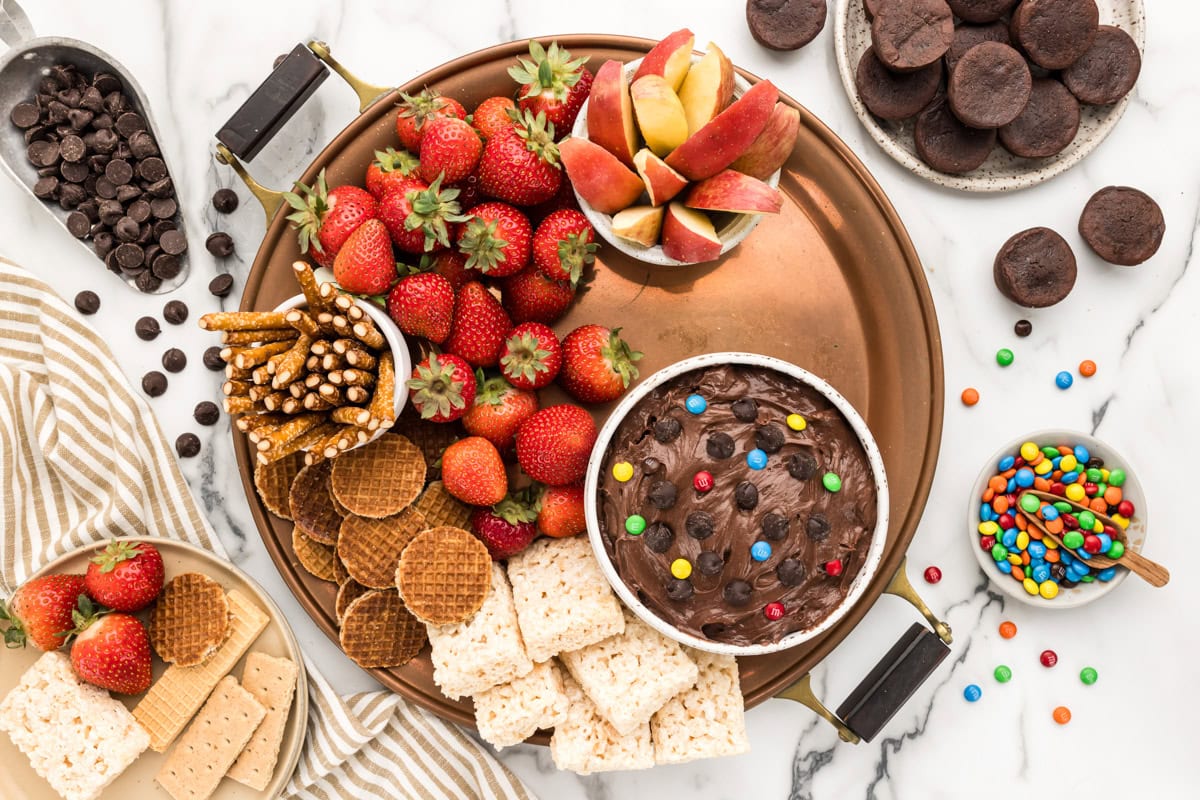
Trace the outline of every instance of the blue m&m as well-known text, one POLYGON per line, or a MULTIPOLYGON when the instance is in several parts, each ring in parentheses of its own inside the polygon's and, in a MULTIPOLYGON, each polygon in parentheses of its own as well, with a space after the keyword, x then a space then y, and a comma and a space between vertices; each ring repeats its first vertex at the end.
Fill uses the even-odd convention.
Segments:
POLYGON ((769 543, 765 541, 757 541, 751 546, 750 551, 751 556, 755 561, 762 562, 768 560, 772 554, 772 549, 769 543))
POLYGON ((761 449, 755 448, 748 452, 746 456, 747 465, 754 470, 761 470, 766 467, 768 460, 767 454, 761 449))
POLYGON ((695 415, 703 413, 707 407, 707 402, 704 397, 698 394, 692 394, 687 396, 685 403, 685 407, 687 411, 695 415))

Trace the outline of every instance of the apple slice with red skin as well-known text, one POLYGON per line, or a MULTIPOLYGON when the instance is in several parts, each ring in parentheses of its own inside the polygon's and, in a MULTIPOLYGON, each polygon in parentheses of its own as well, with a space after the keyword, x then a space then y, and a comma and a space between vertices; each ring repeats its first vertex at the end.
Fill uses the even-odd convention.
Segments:
POLYGON ((712 176, 724 169, 750 148, 765 127, 778 99, 778 89, 768 80, 763 80, 753 86, 666 157, 666 163, 690 180, 702 180, 712 176))
POLYGON ((783 166, 793 151, 798 134, 800 119, 799 110, 781 101, 777 103, 762 132, 750 147, 731 164, 731 168, 764 181, 783 166))
POLYGON ((700 61, 691 66, 678 92, 687 119, 689 134, 695 133, 729 105, 734 88, 734 68, 731 61, 716 44, 709 42, 707 51, 700 61))
POLYGON ((586 119, 586 127, 588 138, 608 151, 629 167, 634 167, 633 158, 638 149, 638 137, 629 85, 625 80, 623 63, 615 60, 605 62, 596 73, 589 95, 586 119))
POLYGON ((617 213, 612 220, 612 233, 619 238, 647 247, 652 247, 658 242, 664 216, 664 206, 631 206, 617 213))
POLYGON ((669 201, 687 186, 688 181, 647 148, 643 148, 634 155, 634 164, 644 183, 652 205, 661 205, 669 201))
POLYGON ((633 204, 642 193, 645 187, 640 177, 624 165, 611 153, 602 147, 588 140, 575 137, 569 137, 559 143, 560 158, 575 190, 591 207, 602 213, 613 214, 633 204))
POLYGON ((634 74, 631 83, 647 75, 661 75, 673 90, 677 91, 684 80, 690 66, 695 39, 694 34, 686 27, 668 35, 653 47, 642 60, 634 74))
POLYGON ((778 190, 758 179, 731 169, 727 169, 694 185, 685 198, 684 204, 690 208, 712 211, 721 211, 746 214, 768 213, 777 215, 782 207, 782 196, 778 190))
POLYGON ((717 259, 721 255, 722 244, 710 219, 703 212, 689 208, 678 202, 671 202, 667 208, 663 222, 661 239, 664 254, 677 261, 685 263, 698 263, 717 259))

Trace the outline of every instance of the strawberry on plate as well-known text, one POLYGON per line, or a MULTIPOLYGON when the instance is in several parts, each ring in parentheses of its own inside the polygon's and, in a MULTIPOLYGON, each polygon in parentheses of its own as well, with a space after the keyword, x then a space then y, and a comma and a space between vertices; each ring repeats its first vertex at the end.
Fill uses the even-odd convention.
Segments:
POLYGON ((493 444, 483 437, 470 436, 452 443, 442 454, 442 480, 447 491, 461 501, 470 505, 489 506, 499 503, 508 492, 507 475, 501 456, 493 444))
POLYGON ((488 139, 501 129, 511 126, 512 122, 511 111, 515 110, 516 105, 511 98, 504 96, 494 96, 486 99, 477 106, 471 117, 473 125, 483 139, 488 139))
POLYGON ((75 627, 73 613, 86 598, 84 575, 56 574, 35 578, 22 585, 14 592, 7 605, 0 601, 0 620, 10 624, 4 632, 5 645, 11 648, 24 647, 28 641, 41 651, 57 650, 66 642, 66 638, 75 627))
POLYGON ((554 322, 565 314, 575 298, 576 290, 569 282, 556 281, 547 277, 532 265, 522 272, 500 281, 503 307, 516 323, 531 321, 546 323, 554 322))
POLYGON ((366 221, 379 216, 376 200, 369 192, 357 186, 346 185, 328 189, 323 169, 312 187, 296 182, 297 191, 283 193, 284 200, 295 211, 286 217, 298 231, 301 253, 309 253, 319 266, 330 267, 341 248, 355 230, 366 221))
POLYGON ((594 243, 594 228, 583 214, 576 210, 565 209, 556 211, 545 217, 534 234, 532 248, 533 262, 537 269, 553 280, 570 281, 572 285, 578 285, 584 266, 594 261, 598 245, 594 243))
POLYGON ((538 516, 537 503, 531 502, 528 490, 508 495, 493 507, 476 509, 470 516, 471 530, 486 546, 493 560, 503 560, 515 555, 525 549, 537 535, 536 520, 538 516))
POLYGON ((159 595, 164 583, 164 568, 162 556, 151 543, 111 540, 105 548, 90 559, 85 577, 85 587, 88 595, 96 602, 118 611, 131 613, 146 607, 159 595))
POLYGON ((580 401, 591 403, 604 403, 618 398, 639 375, 635 362, 644 355, 630 348, 619 335, 619 329, 611 330, 603 326, 593 324, 579 327, 569 333, 563 340, 563 366, 560 376, 560 384, 567 392, 580 401))
POLYGON ((532 39, 529 45, 530 59, 518 58, 518 64, 509 68, 508 74, 523 87, 519 92, 519 107, 535 114, 543 113, 561 138, 569 134, 583 103, 588 98, 594 75, 583 65, 589 60, 585 57, 572 59, 569 52, 553 41, 547 49, 532 39))
POLYGON ((403 333, 428 339, 435 344, 442 344, 450 332, 455 301, 454 289, 446 278, 434 272, 420 272, 400 279, 392 288, 387 297, 387 312, 403 333))
POLYGON ((458 200, 459 190, 455 188, 442 188, 440 177, 429 185, 415 179, 388 192, 379 203, 379 216, 397 248, 407 253, 420 254, 450 247, 450 224, 463 221, 466 217, 461 215, 458 200))
POLYGON ((476 377, 469 364, 455 355, 433 353, 417 365, 406 384, 413 407, 420 413, 422 419, 431 422, 449 422, 463 416, 474 401, 477 383, 476 377))
POLYGON ((347 240, 338 252, 333 264, 333 271, 336 282, 347 292, 363 295, 377 295, 387 291, 396 275, 396 266, 392 248, 392 241, 383 222, 377 219, 366 220, 347 240))
POLYGON ((480 189, 484 193, 499 200, 522 206, 536 205, 553 197, 559 189, 563 178, 558 148, 554 141, 554 126, 547 122, 544 113, 534 115, 526 110, 512 125, 497 132, 486 141, 478 168, 480 189))
POLYGON ((468 283, 479 278, 481 274, 466 267, 467 256, 456 249, 445 249, 432 254, 426 254, 421 257, 420 270, 439 274, 449 282, 455 293, 468 283))
POLYGON ((499 360, 501 370, 510 383, 515 387, 532 390, 540 389, 552 382, 558 375, 562 364, 562 346, 551 328, 543 324, 535 322, 526 322, 517 325, 507 335, 499 360))
POLYGON ((473 281, 463 286, 458 293, 451 332, 444 344, 445 351, 459 356, 475 367, 491 367, 496 365, 507 333, 512 328, 512 322, 496 298, 479 282, 473 281))
POLYGON ((425 128, 420 150, 420 175, 431 184, 440 177, 445 184, 453 184, 468 177, 475 169, 481 155, 483 144, 477 132, 466 121, 453 117, 440 117, 429 121, 425 128))
POLYGON ((70 660, 77 675, 83 680, 110 691, 122 694, 135 695, 146 691, 151 685, 151 652, 147 631, 139 619, 124 613, 116 612, 99 615, 90 610, 76 615, 76 638, 70 653, 70 660))
POLYGON ((550 486, 557 486, 574 483, 584 476, 591 451, 597 439, 597 430, 591 415, 578 405, 563 404, 541 409, 523 423, 516 434, 516 452, 519 465, 533 479, 550 486))
POLYGON ((511 453, 516 432, 522 423, 539 409, 539 400, 534 392, 514 387, 501 376, 480 381, 482 374, 477 379, 478 387, 473 404, 462 417, 463 426, 469 434, 486 438, 503 454, 511 453))
POLYGON ((401 102, 397 104, 399 110, 396 121, 396 132, 405 148, 411 152, 418 153, 426 126, 430 120, 440 117, 453 117, 465 120, 467 115, 463 106, 457 101, 427 88, 415 95, 401 94, 401 102))
POLYGON ((505 277, 521 271, 528 265, 531 251, 532 227, 527 216, 514 206, 501 202, 486 202, 471 208, 466 224, 462 227, 458 241, 458 249, 468 256, 466 266, 477 270, 492 277, 505 277))
POLYGON ((580 482, 564 486, 554 486, 546 487, 540 499, 540 510, 537 522, 538 532, 554 538, 565 538, 574 536, 586 530, 586 523, 584 507, 584 487, 580 482))
POLYGON ((389 147, 382 151, 375 151, 375 160, 368 167, 365 177, 365 188, 377 200, 381 199, 392 187, 403 184, 406 179, 419 176, 418 172, 419 162, 416 156, 404 150, 399 151, 389 147))

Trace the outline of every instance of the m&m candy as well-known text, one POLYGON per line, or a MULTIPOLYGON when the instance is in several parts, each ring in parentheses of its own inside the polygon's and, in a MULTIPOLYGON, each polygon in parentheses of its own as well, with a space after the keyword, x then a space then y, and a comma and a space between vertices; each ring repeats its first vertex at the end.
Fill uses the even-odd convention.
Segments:
POLYGON ((832 577, 836 577, 840 575, 842 571, 842 564, 840 560, 835 559, 825 563, 824 568, 825 572, 832 577))
POLYGON ((705 398, 698 394, 690 394, 685 400, 685 409, 692 414, 697 415, 703 413, 707 408, 707 402, 705 398))
POLYGON ((627 482, 633 477, 634 471, 632 464, 628 462, 619 462, 613 466, 612 471, 613 477, 620 482, 627 482))
POLYGON ((670 568, 671 574, 676 578, 682 580, 687 579, 692 573, 692 565, 686 558, 677 558, 671 563, 670 568))
POLYGON ((995 357, 998 364, 1002 367, 1006 367, 1010 365, 1014 362, 1014 354, 1012 350, 1007 348, 1003 348, 998 350, 995 357))
POLYGON ((1074 378, 1070 372, 1065 371, 1061 371, 1056 375, 1055 382, 1058 388, 1064 390, 1068 389, 1072 386, 1074 378))
POLYGON ((995 668, 993 675, 996 681, 1000 683, 1006 683, 1010 681, 1012 677, 1012 669, 1005 665, 1000 665, 995 668))
POLYGON ((772 551, 771 545, 765 541, 757 541, 750 547, 750 553, 753 560, 760 562, 766 561, 770 558, 772 551))
POLYGON ((643 533, 647 524, 645 518, 640 515, 635 515, 628 516, 625 522, 626 531, 631 535, 637 536, 643 533))
POLYGON ((1040 662, 1044 667, 1051 668, 1057 664, 1058 660, 1057 654, 1053 650, 1047 649, 1042 652, 1039 658, 1040 662))
POLYGON ((1070 710, 1064 706, 1059 706, 1054 709, 1052 713, 1053 720, 1060 725, 1064 725, 1070 722, 1072 716, 1070 710))
POLYGON ((764 616, 768 619, 774 621, 781 620, 785 613, 785 608, 783 604, 779 602, 770 602, 764 608, 764 616))
POLYGON ((807 426, 807 421, 802 415, 795 413, 787 415, 786 419, 786 423, 791 430, 799 432, 805 430, 807 426))
POLYGON ((972 387, 963 389, 960 397, 962 404, 969 407, 975 405, 979 402, 980 396, 978 390, 972 387))
POLYGON ((969 702, 973 703, 978 701, 982 695, 982 690, 977 684, 969 684, 964 688, 963 693, 964 698, 969 702))
POLYGON ((826 472, 823 476, 822 483, 826 490, 835 493, 840 491, 842 487, 842 482, 840 476, 832 472, 826 472))
POLYGON ((1000 636, 1005 639, 1010 639, 1015 637, 1017 633, 1017 626, 1012 621, 1003 621, 999 627, 1000 636))
POLYGON ((1082 377, 1089 378, 1095 375, 1097 367, 1094 361, 1090 360, 1084 360, 1079 364, 1078 369, 1079 373, 1082 377))
POLYGON ((1086 685, 1094 685, 1098 679, 1098 673, 1093 667, 1084 667, 1080 673, 1080 681, 1086 685))
POLYGON ((710 491, 715 485, 713 475, 706 471, 700 471, 695 474, 693 478, 693 485, 696 491, 703 493, 710 491))
POLYGON ((942 578, 942 572, 937 566, 928 566, 924 572, 924 578, 927 583, 932 584, 938 583, 942 578))
POLYGON ((761 470, 766 467, 768 460, 767 454, 758 447, 749 451, 746 456, 747 465, 754 470, 761 470))

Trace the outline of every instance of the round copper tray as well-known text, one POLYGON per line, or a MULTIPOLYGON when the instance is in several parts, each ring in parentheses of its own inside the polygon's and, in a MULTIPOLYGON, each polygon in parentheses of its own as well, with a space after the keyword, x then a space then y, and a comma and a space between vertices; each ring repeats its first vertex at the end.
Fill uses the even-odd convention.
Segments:
MULTIPOLYGON (((874 603, 901 562, 926 503, 940 444, 943 403, 942 355, 935 312, 919 259, 895 210, 864 166, 823 123, 792 99, 780 96, 802 112, 799 138, 779 184, 786 201, 781 215, 766 218, 747 240, 719 262, 692 267, 651 267, 602 246, 591 283, 569 314, 554 327, 562 334, 589 321, 623 329, 623 336, 647 355, 639 365, 644 376, 685 357, 713 351, 740 350, 784 358, 828 379, 863 415, 878 441, 890 479, 892 524, 881 569, 860 603, 826 635, 786 652, 740 660, 741 680, 747 706, 755 705, 799 679, 841 642, 874 603)), ((337 642, 333 585, 313 578, 298 566, 291 549, 291 523, 272 517, 259 500, 252 485, 252 457, 244 437, 235 432, 235 450, 252 513, 268 551, 294 594, 323 631, 337 642)), ((388 95, 359 116, 327 146, 299 179, 310 184, 324 167, 330 185, 360 182, 374 151, 394 144, 395 95, 388 95)), ((466 55, 408 82, 404 92, 431 86, 471 107, 485 97, 514 91, 505 70, 528 46, 515 41, 466 55)), ((271 309, 296 291, 289 264, 299 256, 296 237, 277 213, 256 256, 242 299, 243 310, 271 309)), ((403 668, 370 671, 383 684, 445 718, 474 727, 471 703, 450 701, 434 686, 427 651, 403 668)), ((624 36, 573 35, 556 38, 576 56, 589 55, 592 70, 608 59, 632 60, 652 47, 652 40, 624 36)), ((594 409, 601 423, 610 407, 594 409)))

